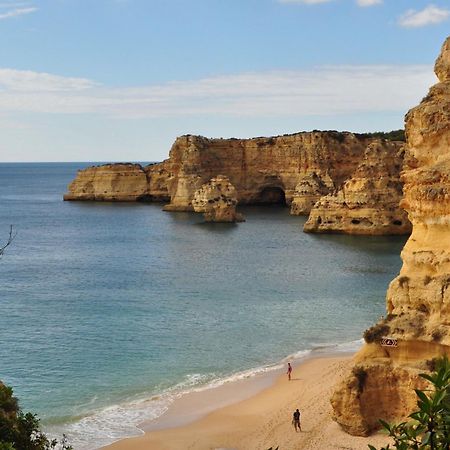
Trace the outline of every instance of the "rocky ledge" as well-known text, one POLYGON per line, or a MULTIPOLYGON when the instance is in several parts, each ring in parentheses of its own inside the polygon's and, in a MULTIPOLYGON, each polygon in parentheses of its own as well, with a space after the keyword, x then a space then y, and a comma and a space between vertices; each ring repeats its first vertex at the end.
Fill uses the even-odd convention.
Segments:
POLYGON ((412 233, 401 254, 403 264, 399 276, 392 281, 387 292, 387 317, 365 332, 366 344, 356 356, 356 365, 353 371, 337 389, 332 399, 335 419, 351 434, 366 435, 379 426, 378 418, 391 421, 405 418, 416 405, 413 388, 423 388, 418 373, 427 369, 432 363, 433 358, 446 354, 450 354, 450 39, 448 37, 434 68, 440 82, 433 86, 420 105, 410 110, 406 116, 406 169, 402 177, 404 182, 404 198, 401 204, 407 211, 413 227, 412 233), (382 340, 383 336, 397 340, 397 346, 384 346, 382 340))

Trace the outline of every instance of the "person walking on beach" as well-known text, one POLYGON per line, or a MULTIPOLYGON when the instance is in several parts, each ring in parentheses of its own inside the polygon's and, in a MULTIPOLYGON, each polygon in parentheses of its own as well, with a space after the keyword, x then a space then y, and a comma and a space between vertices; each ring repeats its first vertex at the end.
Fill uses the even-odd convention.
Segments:
POLYGON ((289 382, 291 379, 292 367, 290 363, 288 361, 288 366, 287 373, 289 382))
POLYGON ((298 431, 302 431, 301 428, 300 420, 301 414, 298 408, 293 414, 293 418, 292 422, 294 426, 296 433, 298 427, 298 431))

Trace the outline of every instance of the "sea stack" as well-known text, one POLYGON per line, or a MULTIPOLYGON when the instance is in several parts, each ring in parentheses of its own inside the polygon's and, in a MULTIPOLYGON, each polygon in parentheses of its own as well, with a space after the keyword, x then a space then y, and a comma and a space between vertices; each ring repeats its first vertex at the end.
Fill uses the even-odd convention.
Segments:
POLYGON ((227 176, 219 175, 212 179, 195 192, 192 204, 195 212, 203 213, 204 217, 207 222, 226 222, 230 223, 237 222, 241 222, 244 220, 241 214, 236 212, 237 199, 236 195, 236 191, 227 176))
POLYGON ((392 421, 404 418, 416 407, 414 388, 423 388, 423 381, 417 374, 426 370, 431 359, 446 354, 450 356, 450 38, 446 39, 435 67, 435 72, 439 79, 419 105, 409 111, 406 117, 406 167, 402 177, 404 182, 404 198, 401 204, 406 210, 413 227, 412 233, 401 254, 403 264, 399 276, 392 281, 387 292, 387 317, 365 332, 366 344, 356 356, 356 365, 351 373, 337 389, 331 400, 335 419, 350 434, 367 435, 379 426, 378 419, 392 421), (383 337, 393 338, 390 342, 383 341, 383 337), (397 346, 385 346, 389 343, 397 343, 397 346))

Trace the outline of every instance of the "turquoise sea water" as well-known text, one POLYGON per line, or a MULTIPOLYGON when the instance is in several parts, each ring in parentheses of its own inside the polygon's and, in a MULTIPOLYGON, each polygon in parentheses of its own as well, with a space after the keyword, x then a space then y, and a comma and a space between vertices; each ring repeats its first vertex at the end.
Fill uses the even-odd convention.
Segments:
POLYGON ((89 164, 0 164, 0 239, 5 240, 11 223, 17 230, 17 237, 0 262, 0 378, 14 387, 23 408, 38 413, 46 429, 57 434, 67 432, 76 449, 91 449, 136 432, 136 423, 161 414, 178 393, 244 373, 249 374, 275 366, 286 357, 322 346, 329 346, 359 340, 364 330, 384 313, 384 301, 387 285, 400 268, 399 253, 406 239, 397 237, 354 237, 335 235, 312 235, 301 232, 305 218, 289 216, 287 209, 278 207, 250 207, 243 209, 247 222, 236 225, 203 223, 202 216, 191 213, 167 213, 161 211, 161 204, 63 203, 62 196, 77 170, 89 164))

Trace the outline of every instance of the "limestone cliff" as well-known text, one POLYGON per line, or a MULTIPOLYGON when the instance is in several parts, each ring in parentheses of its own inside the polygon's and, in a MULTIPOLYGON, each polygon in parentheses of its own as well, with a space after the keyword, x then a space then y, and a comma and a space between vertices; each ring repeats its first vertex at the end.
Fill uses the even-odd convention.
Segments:
POLYGON ((166 170, 164 164, 150 165, 144 168, 140 164, 122 163, 115 164, 107 164, 99 166, 93 166, 83 170, 79 170, 76 178, 68 187, 68 193, 64 195, 64 200, 109 201, 168 201, 167 180, 168 175, 166 170))
POLYGON ((297 185, 305 177, 311 177, 313 173, 318 177, 325 179, 327 188, 340 186, 358 164, 370 139, 356 136, 352 133, 322 132, 316 131, 266 138, 240 139, 210 139, 199 136, 183 136, 177 139, 172 147, 169 160, 172 166, 172 177, 169 182, 169 190, 171 201, 165 210, 192 210, 191 202, 195 191, 210 179, 220 173, 228 177, 236 190, 239 204, 291 203, 297 185))
POLYGON ((401 204, 407 211, 413 226, 413 231, 401 254, 403 263, 399 276, 391 282, 387 295, 387 317, 365 333, 366 344, 356 357, 359 373, 365 374, 360 394, 355 386, 355 374, 351 374, 336 391, 332 399, 336 421, 353 434, 366 434, 377 427, 377 416, 390 420, 405 416, 411 411, 412 399, 416 396, 412 390, 421 382, 417 376, 417 370, 426 368, 426 361, 443 354, 450 355, 450 99, 450 38, 447 38, 435 68, 439 81, 417 107, 410 110, 406 116, 406 169, 403 175, 404 185, 404 199, 401 204), (398 347, 381 347, 380 338, 386 335, 398 339, 398 347), (373 411, 365 403, 365 386, 370 386, 370 398, 378 399, 371 403, 373 411), (409 389, 391 383, 387 373, 396 375, 409 389), (377 407, 380 402, 389 406, 383 410, 377 407))
POLYGON ((403 164, 403 142, 379 140, 370 144, 365 151, 364 157, 356 170, 337 192, 323 197, 315 204, 304 227, 304 231, 311 232, 335 232, 351 234, 376 235, 387 234, 409 234, 411 230, 411 225, 406 213, 399 205, 403 195, 400 174, 403 164))
POLYGON ((237 199, 236 194, 236 190, 227 177, 220 175, 210 180, 194 193, 194 197, 192 201, 192 205, 195 212, 203 213, 207 222, 234 222, 243 221, 243 216, 236 212, 237 199))
POLYGON ((290 211, 292 215, 308 215, 318 200, 329 193, 334 191, 334 184, 332 179, 327 174, 321 177, 315 172, 313 172, 303 177, 297 185, 294 192, 290 211))
POLYGON ((315 203, 324 196, 341 189, 337 196, 325 197, 307 225, 307 231, 318 232, 337 231, 347 233, 372 234, 396 234, 409 232, 409 224, 404 213, 397 207, 402 185, 399 181, 400 155, 396 151, 399 144, 368 135, 331 131, 314 131, 267 138, 237 139, 209 139, 204 137, 187 135, 177 138, 171 149, 169 159, 161 163, 143 167, 137 164, 108 164, 79 171, 76 179, 69 185, 65 200, 131 201, 170 201, 163 209, 170 211, 192 211, 194 194, 203 185, 219 174, 226 176, 234 187, 239 204, 267 204, 274 203, 290 205, 293 215, 309 214, 315 203), (355 178, 348 180, 353 173, 355 178))
POLYGON ((341 185, 359 164, 368 144, 374 141, 372 137, 345 132, 325 131, 314 131, 267 138, 239 139, 209 139, 204 137, 187 135, 177 138, 171 149, 169 159, 161 163, 145 167, 135 164, 110 164, 79 171, 75 180, 69 185, 65 200, 146 200, 151 201, 170 200, 165 210, 192 210, 193 195, 201 186, 220 173, 227 176, 235 188, 239 204, 291 203, 295 193, 296 205, 292 211, 296 214, 300 212, 299 204, 303 202, 301 213, 309 213, 313 202, 341 185), (312 181, 320 184, 316 193, 307 192, 301 187, 312 181))

